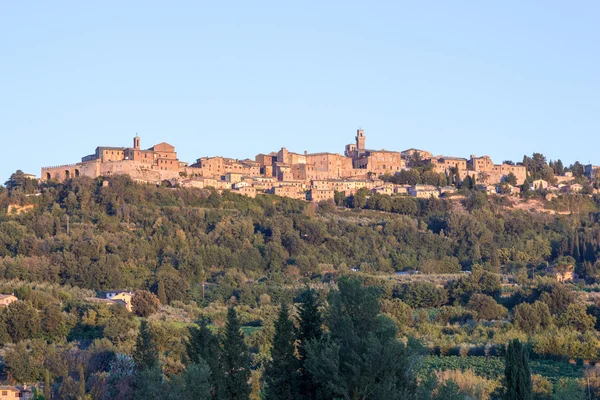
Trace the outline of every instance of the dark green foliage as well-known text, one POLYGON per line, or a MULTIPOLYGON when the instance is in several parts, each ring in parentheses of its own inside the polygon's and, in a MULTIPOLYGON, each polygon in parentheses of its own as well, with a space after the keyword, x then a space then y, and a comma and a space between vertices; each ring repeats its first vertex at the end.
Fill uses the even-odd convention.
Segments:
POLYGON ((136 344, 132 356, 138 371, 144 371, 151 370, 158 367, 159 364, 158 359, 158 352, 155 344, 152 338, 148 323, 145 319, 142 319, 136 344))
POLYGON ((9 304, 5 311, 6 315, 5 318, 7 331, 14 343, 22 340, 34 338, 38 336, 40 332, 40 321, 38 311, 27 301, 19 301, 9 304))
POLYGON ((379 314, 379 294, 376 287, 362 287, 360 280, 343 278, 338 282, 339 290, 331 293, 329 299, 329 307, 326 322, 330 332, 320 340, 310 342, 307 347, 307 356, 306 367, 311 373, 315 381, 321 385, 319 395, 323 398, 345 398, 388 399, 407 398, 416 392, 416 381, 412 374, 414 361, 410 351, 396 339, 397 330, 393 322, 388 318, 379 314))
POLYGON ((161 395, 174 400, 207 400, 211 399, 211 371, 207 364, 202 360, 198 363, 188 365, 183 374, 173 377, 167 388, 168 395, 161 395))
POLYGON ((292 322, 289 318, 288 308, 287 304, 282 304, 278 318, 275 324, 275 331, 271 353, 271 359, 266 365, 263 375, 265 399, 270 400, 291 400, 299 398, 298 381, 298 374, 299 362, 295 355, 295 342, 294 327, 292 322))
POLYGON ((28 194, 33 193, 37 190, 38 186, 38 180, 26 177, 23 171, 18 170, 10 176, 9 180, 5 182, 5 187, 10 191, 20 191, 28 194))
POLYGON ((192 364, 201 364, 205 362, 211 372, 209 382, 211 387, 212 399, 221 399, 225 398, 224 385, 225 376, 221 365, 222 351, 219 343, 219 339, 211 332, 207 325, 209 323, 205 320, 198 321, 198 327, 194 326, 189 328, 189 339, 186 345, 188 356, 192 364))
POLYGON ((451 298, 463 304, 467 303, 472 295, 478 293, 485 294, 496 299, 500 295, 501 285, 499 275, 485 271, 479 266, 475 265, 471 273, 449 284, 448 288, 451 298))
POLYGON ((515 338, 513 341, 509 343, 506 351, 505 362, 505 371, 506 387, 505 400, 533 400, 533 392, 531 376, 528 359, 527 349, 515 338))
POLYGON ((133 399, 138 400, 159 399, 164 397, 165 387, 163 374, 161 369, 156 362, 154 365, 148 367, 138 371, 135 377, 134 386, 135 389, 133 399))
POLYGON ((157 285, 157 296, 161 304, 168 304, 167 296, 166 294, 164 282, 160 281, 159 281, 157 285))
POLYGON ((548 290, 544 287, 543 290, 547 290, 542 293, 540 297, 540 300, 548 305, 550 312, 554 315, 558 315, 564 313, 570 305, 574 302, 575 298, 575 294, 570 288, 563 284, 555 284, 548 290))
POLYGON ((226 399, 237 400, 248 399, 250 392, 249 380, 250 376, 250 357, 249 350, 240 329, 240 323, 234 308, 230 307, 228 311, 225 337, 223 343, 223 352, 222 365, 225 376, 225 384, 224 395, 226 399))
POLYGON ((134 295, 132 299, 132 311, 137 315, 141 317, 146 318, 158 311, 160 304, 159 298, 152 293, 145 290, 137 290, 134 295))
POLYGON ((482 294, 473 294, 471 297, 466 307, 473 312, 477 320, 493 320, 500 319, 506 316, 507 312, 506 308, 496 302, 492 297, 482 294))
POLYGON ((405 284, 400 287, 396 295, 405 303, 412 307, 438 307, 447 303, 448 299, 448 294, 446 290, 431 283, 425 282, 415 282, 410 284, 405 284))
POLYGON ((552 317, 547 304, 539 301, 532 304, 525 303, 519 304, 513 309, 514 316, 513 321, 516 326, 527 334, 532 335, 538 331, 538 330, 548 328, 552 323, 552 317))
POLYGON ((317 398, 318 385, 314 380, 311 373, 306 367, 307 346, 310 342, 320 340, 323 334, 322 324, 323 324, 322 316, 319 310, 316 294, 313 290, 308 289, 302 293, 298 310, 298 320, 299 326, 297 334, 297 339, 299 340, 298 353, 300 359, 299 380, 300 393, 306 398, 311 399, 317 398))
POLYGON ((438 400, 462 400, 466 397, 464 395, 460 394, 458 385, 452 380, 448 380, 442 384, 439 388, 433 399, 438 400))

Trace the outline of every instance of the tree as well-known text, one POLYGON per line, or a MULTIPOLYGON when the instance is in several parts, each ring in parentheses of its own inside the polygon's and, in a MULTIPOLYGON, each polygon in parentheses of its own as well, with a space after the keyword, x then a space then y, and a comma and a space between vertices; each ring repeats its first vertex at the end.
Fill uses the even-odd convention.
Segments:
POLYGON ((515 186, 517 185, 517 179, 516 175, 512 172, 508 173, 503 181, 510 185, 515 186))
POLYGON ((298 353, 300 361, 300 381, 299 383, 300 391, 305 398, 312 399, 316 397, 318 388, 311 374, 306 368, 307 345, 312 341, 320 340, 323 334, 322 324, 323 324, 322 316, 319 310, 316 294, 312 289, 308 288, 302 293, 298 310, 298 322, 299 326, 297 334, 297 339, 299 340, 298 353))
POLYGON ((584 400, 588 398, 585 391, 577 381, 572 379, 560 379, 555 386, 555 392, 551 399, 556 400, 584 400))
POLYGON ((587 314, 584 304, 574 303, 569 305, 565 312, 557 319, 557 325, 561 327, 566 327, 575 329, 579 331, 584 332, 592 330, 594 327, 596 320, 592 315, 587 314))
POLYGON ((576 296, 570 288, 563 284, 558 283, 553 285, 550 291, 546 291, 540 296, 540 300, 548 305, 550 312, 554 315, 558 315, 564 313, 567 309, 575 300, 576 296))
POLYGON ((275 324, 275 333, 273 339, 273 345, 271 351, 271 359, 267 364, 263 375, 263 379, 265 383, 265 398, 268 400, 274 399, 279 400, 292 400, 298 398, 298 371, 299 363, 295 356, 295 342, 294 327, 292 322, 289 318, 288 307, 284 302, 281 307, 278 319, 275 324))
POLYGON ((518 305, 513 309, 514 315, 513 321, 516 327, 517 327, 527 334, 532 335, 541 328, 548 328, 552 323, 552 317, 547 304, 537 300, 534 304, 523 303, 518 305))
POLYGON ((40 322, 38 312, 31 304, 29 301, 17 301, 17 302, 10 303, 6 309, 6 316, 7 330, 12 339, 15 343, 27 339, 37 337, 40 329, 40 322))
POLYGON ((529 367, 527 351, 518 339, 509 342, 506 352, 505 361, 505 371, 506 387, 505 400, 533 400, 533 392, 531 376, 529 367))
POLYGON ((157 296, 160 302, 160 303, 165 305, 168 304, 167 301, 167 297, 165 289, 165 286, 163 281, 159 281, 157 287, 157 296))
POLYGON ((196 363, 188 365, 185 371, 180 375, 172 377, 171 381, 167 388, 168 396, 165 398, 176 400, 207 400, 211 399, 211 371, 207 364, 202 359, 200 363, 196 363))
POLYGON ((467 305, 467 308, 473 311, 477 320, 494 320, 499 319, 505 316, 507 312, 506 308, 499 304, 491 297, 484 294, 475 294, 471 296, 471 297, 467 305))
POLYGON ((162 370, 157 362, 155 364, 137 372, 134 379, 134 392, 133 399, 137 400, 158 399, 163 398, 165 391, 165 387, 162 370))
POLYGON ((148 323, 145 319, 142 319, 135 347, 132 356, 138 371, 143 371, 150 370, 158 366, 158 352, 149 328, 148 323))
POLYGON ((27 177, 23 171, 17 170, 15 173, 11 174, 9 180, 5 182, 5 185, 8 190, 11 191, 19 189, 26 193, 31 193, 38 189, 38 184, 37 180, 27 177))
POLYGON ((338 283, 339 290, 330 292, 326 322, 330 332, 317 341, 308 342, 306 367, 320 386, 320 396, 324 398, 367 399, 388 399, 409 398, 416 393, 416 381, 414 371, 415 356, 403 343, 397 340, 397 327, 388 317, 379 314, 379 289, 375 287, 363 287, 359 279, 343 277, 338 283))
POLYGON ((58 340, 67 336, 69 332, 69 329, 64 318, 61 310, 56 304, 50 303, 42 310, 41 317, 41 329, 45 338, 50 341, 58 340))
POLYGON ((248 399, 251 391, 249 383, 250 373, 250 357, 249 350, 245 342, 238 317, 234 308, 230 307, 228 310, 226 328, 226 332, 223 344, 223 368, 225 375, 225 398, 233 400, 237 400, 248 399))
POLYGON ((192 364, 201 364, 205 362, 208 366, 211 372, 210 379, 211 391, 213 399, 224 399, 224 382, 225 376, 221 365, 222 353, 218 338, 213 334, 207 326, 208 322, 203 319, 197 323, 199 326, 193 326, 189 328, 189 339, 186 345, 188 356, 192 364))
POLYGON ((137 290, 134 295, 131 301, 132 305, 132 309, 135 314, 143 318, 146 318, 151 315, 158 311, 160 306, 160 302, 157 296, 150 292, 145 290, 137 290))
POLYGON ((344 192, 334 191, 334 201, 337 206, 343 206, 346 198, 346 196, 344 192))

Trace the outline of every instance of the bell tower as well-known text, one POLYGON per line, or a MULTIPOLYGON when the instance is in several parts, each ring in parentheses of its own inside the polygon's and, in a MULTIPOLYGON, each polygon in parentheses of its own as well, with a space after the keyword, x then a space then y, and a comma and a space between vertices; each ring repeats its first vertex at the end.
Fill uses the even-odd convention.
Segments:
POLYGON ((365 150, 366 135, 365 137, 364 132, 364 130, 363 129, 359 129, 357 130, 356 141, 356 148, 358 151, 365 150))
POLYGON ((136 133, 136 136, 134 138, 134 149, 138 149, 139 151, 140 147, 140 138, 136 133))

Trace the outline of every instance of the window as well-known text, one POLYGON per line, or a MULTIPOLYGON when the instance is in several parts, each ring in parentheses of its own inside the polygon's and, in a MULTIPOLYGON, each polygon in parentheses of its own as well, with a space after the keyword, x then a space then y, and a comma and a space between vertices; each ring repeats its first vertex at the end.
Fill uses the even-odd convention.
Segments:
POLYGON ((5 396, 9 395, 8 394, 7 391, 2 391, 2 395, 5 396))

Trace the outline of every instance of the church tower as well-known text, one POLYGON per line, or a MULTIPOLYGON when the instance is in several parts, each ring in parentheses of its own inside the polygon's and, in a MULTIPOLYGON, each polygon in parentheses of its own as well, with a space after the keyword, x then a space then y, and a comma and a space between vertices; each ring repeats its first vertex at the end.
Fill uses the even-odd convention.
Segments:
POLYGON ((139 151, 140 147, 140 138, 137 134, 134 139, 134 149, 138 149, 139 151))
POLYGON ((363 129, 359 129, 357 130, 356 143, 356 147, 358 151, 365 150, 366 135, 365 137, 364 132, 364 130, 363 129))

